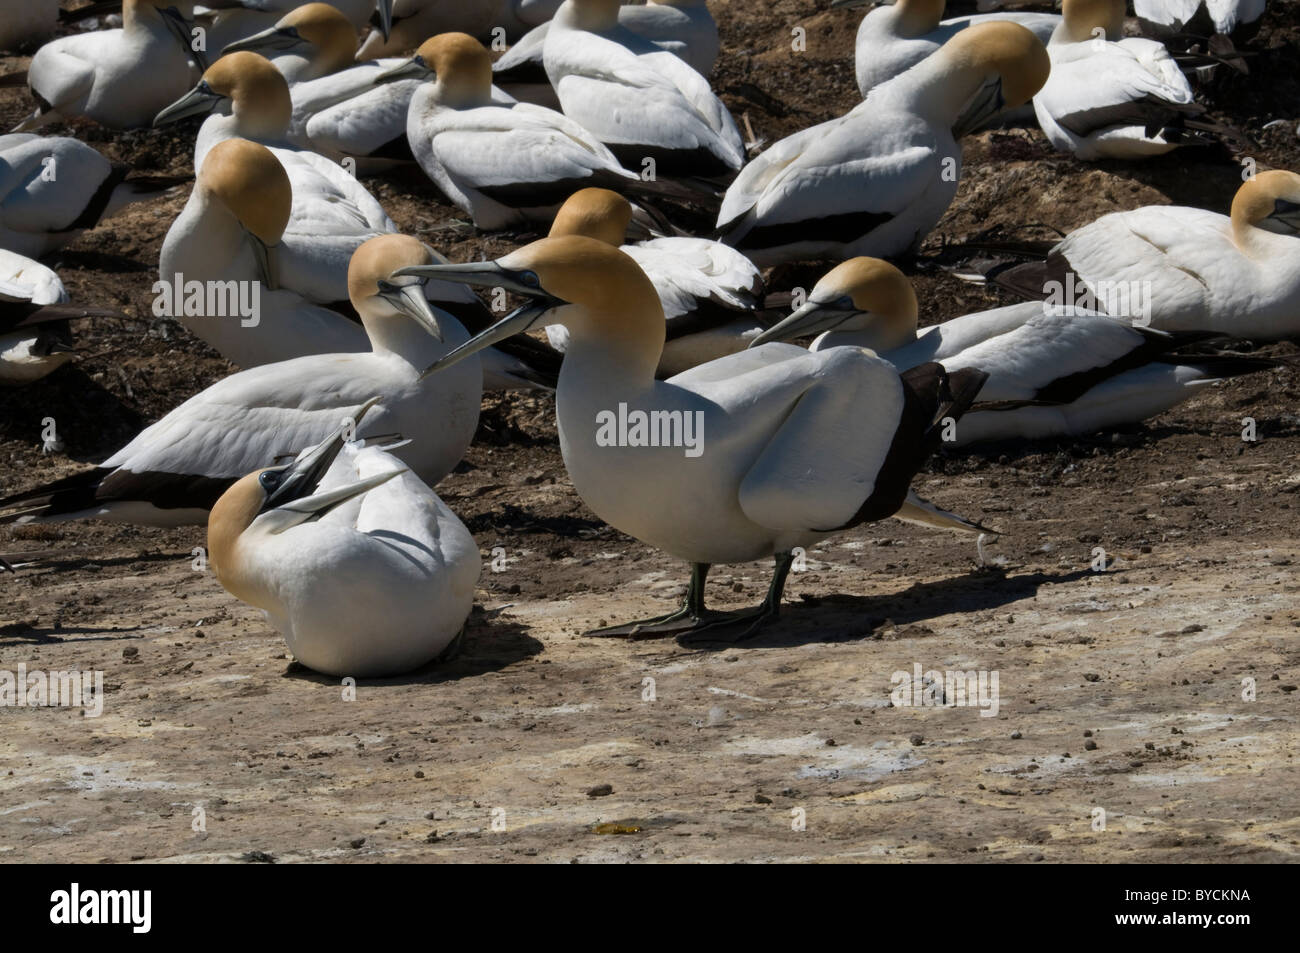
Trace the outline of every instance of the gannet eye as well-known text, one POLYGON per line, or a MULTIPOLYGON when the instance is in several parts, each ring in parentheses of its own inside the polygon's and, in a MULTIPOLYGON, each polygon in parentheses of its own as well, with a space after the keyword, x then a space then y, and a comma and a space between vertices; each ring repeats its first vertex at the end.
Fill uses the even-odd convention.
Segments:
POLYGON ((536 273, 532 271, 526 271, 520 274, 520 280, 525 284, 531 287, 537 287, 540 285, 540 281, 536 273))
POLYGON ((283 476, 284 470, 266 470, 259 477, 259 483, 265 491, 270 492, 278 487, 283 476))
POLYGON ((836 302, 835 307, 842 310, 856 310, 852 297, 849 295, 845 295, 836 302))

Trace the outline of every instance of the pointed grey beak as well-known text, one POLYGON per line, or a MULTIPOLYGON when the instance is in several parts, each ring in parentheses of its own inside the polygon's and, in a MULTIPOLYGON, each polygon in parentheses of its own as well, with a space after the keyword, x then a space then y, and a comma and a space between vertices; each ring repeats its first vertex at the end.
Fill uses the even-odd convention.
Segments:
POLYGON ((290 464, 266 469, 259 479, 267 495, 260 512, 287 507, 294 502, 309 497, 319 484, 347 441, 366 414, 381 398, 373 397, 353 413, 349 422, 343 424, 328 438, 290 464))
POLYGON ((210 113, 225 97, 214 92, 205 80, 200 81, 198 85, 175 102, 166 107, 155 116, 152 126, 156 127, 192 116, 210 113))
POLYGON ((244 231, 255 257, 262 282, 270 292, 278 290, 279 258, 279 245, 268 246, 259 238, 250 232, 244 231))
POLYGON ((421 56, 417 55, 408 61, 382 73, 374 77, 372 84, 385 83, 408 79, 424 80, 433 75, 433 71, 428 68, 421 56))
POLYGON ((379 486, 406 471, 406 467, 399 467, 344 486, 298 499, 277 507, 277 510, 300 514, 304 517, 299 522, 306 522, 320 518, 340 505, 379 486))
POLYGON ((1275 233, 1293 235, 1300 232, 1300 204, 1276 197, 1274 204, 1274 209, 1268 216, 1258 223, 1258 227, 1275 233))
POLYGON ((379 295, 399 311, 411 318, 438 341, 443 341, 443 335, 436 315, 424 294, 424 282, 420 280, 402 283, 390 280, 380 280, 379 285, 379 295))
POLYGON ((802 337, 818 334, 838 327, 860 312, 850 308, 842 307, 840 302, 825 304, 809 299, 802 306, 785 318, 752 339, 748 347, 752 348, 770 342, 790 341, 802 337))
POLYGON ((299 33, 296 27, 273 27, 227 45, 221 51, 222 56, 239 51, 250 51, 269 56, 276 53, 289 51, 304 46, 310 45, 299 33))
POLYGON ((383 37, 386 42, 390 39, 393 21, 393 0, 378 0, 376 13, 377 12, 379 20, 379 29, 383 37))

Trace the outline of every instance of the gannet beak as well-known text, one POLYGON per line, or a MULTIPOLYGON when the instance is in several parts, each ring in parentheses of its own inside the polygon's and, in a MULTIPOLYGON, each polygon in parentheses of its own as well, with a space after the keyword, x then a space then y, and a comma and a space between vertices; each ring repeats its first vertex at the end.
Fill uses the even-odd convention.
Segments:
POLYGON ((262 282, 270 292, 278 290, 279 256, 279 245, 268 246, 259 238, 250 232, 245 232, 255 257, 262 282))
POLYGON ((353 498, 369 491, 406 471, 406 467, 398 467, 383 473, 327 491, 298 499, 275 508, 279 514, 293 514, 299 517, 281 524, 280 529, 321 518, 331 510, 353 498))
POLYGON ((152 126, 156 127, 192 116, 206 114, 212 111, 225 97, 213 91, 206 81, 200 81, 198 85, 175 102, 166 107, 155 116, 152 126))
POLYGON ((959 139, 971 132, 982 127, 1001 112, 1006 107, 1006 101, 1002 91, 1002 83, 1000 79, 984 84, 976 93, 952 130, 954 138, 959 139))
POLYGON ((753 338, 748 346, 752 347, 771 342, 789 341, 802 337, 818 334, 838 327, 855 315, 863 313, 852 306, 852 300, 846 296, 832 303, 823 303, 810 299, 790 315, 753 338))
POLYGON ((393 20, 393 0, 378 0, 377 7, 377 11, 379 19, 379 28, 382 35, 386 42, 390 39, 393 20))
POLYGON ((409 266, 395 271, 394 276, 411 275, 442 280, 476 287, 499 288, 527 296, 532 300, 441 358, 422 373, 421 380, 507 338, 527 331, 555 307, 566 303, 544 291, 541 287, 536 274, 530 271, 514 271, 504 268, 495 262, 409 266))
POLYGON ((302 455, 292 463, 267 469, 260 478, 267 495, 260 512, 264 513, 273 509, 293 509, 292 503, 309 499, 342 449, 365 415, 381 399, 376 396, 359 407, 348 422, 340 426, 331 436, 302 455))
POLYGON ((1292 235, 1300 233, 1300 204, 1276 197, 1273 211, 1261 221, 1257 222, 1258 227, 1275 233, 1292 235))
POLYGON ((227 45, 221 51, 222 56, 239 51, 250 51, 265 54, 288 51, 309 44, 300 34, 296 27, 273 27, 227 45))
POLYGON ((191 24, 176 6, 172 6, 159 11, 165 25, 177 40, 188 56, 193 58, 201 70, 206 70, 209 64, 204 53, 194 48, 191 32, 191 24))
POLYGON ((428 68, 422 57, 417 54, 409 61, 377 75, 373 80, 374 84, 386 83, 406 79, 415 79, 424 80, 433 74, 432 70, 428 68))
POLYGON ((399 311, 415 321, 438 341, 443 341, 443 337, 437 317, 424 294, 424 281, 403 284, 382 280, 379 283, 379 295, 399 311))

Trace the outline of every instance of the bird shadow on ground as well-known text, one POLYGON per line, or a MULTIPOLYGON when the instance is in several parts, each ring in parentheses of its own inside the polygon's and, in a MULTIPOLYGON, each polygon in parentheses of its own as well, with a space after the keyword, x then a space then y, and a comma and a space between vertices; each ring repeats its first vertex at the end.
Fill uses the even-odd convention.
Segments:
MULTIPOLYGON (((543 643, 527 634, 527 626, 499 620, 488 621, 476 613, 467 624, 461 651, 450 660, 441 662, 435 660, 411 672, 388 678, 358 678, 358 685, 368 687, 441 684, 500 670, 541 653, 544 648, 543 643)), ((317 673, 294 661, 283 673, 283 677, 313 682, 322 685, 337 686, 340 678, 317 673)))
POLYGON ((901 629, 905 626, 918 626, 913 632, 901 631, 902 636, 933 634, 919 624, 939 616, 991 610, 1034 597, 1041 586, 1067 584, 1096 574, 1088 568, 1054 574, 1041 571, 1011 576, 998 569, 986 569, 937 581, 918 583, 901 592, 876 596, 837 595, 805 600, 805 605, 783 604, 781 616, 745 641, 708 640, 704 633, 694 639, 679 637, 678 642, 687 647, 707 651, 753 648, 792 647, 818 643, 859 641, 877 638, 887 628, 901 629))
POLYGON ((123 637, 128 637, 128 633, 144 631, 157 627, 146 625, 123 627, 114 626, 100 627, 80 625, 71 625, 58 628, 51 626, 35 626, 20 621, 0 626, 0 645, 23 643, 40 645, 57 644, 70 641, 80 642, 116 640, 123 637))

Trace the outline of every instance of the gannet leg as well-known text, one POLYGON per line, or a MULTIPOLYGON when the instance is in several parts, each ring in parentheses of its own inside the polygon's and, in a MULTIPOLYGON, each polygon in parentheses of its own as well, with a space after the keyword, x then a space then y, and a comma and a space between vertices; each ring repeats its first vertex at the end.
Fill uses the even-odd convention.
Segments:
POLYGON ((713 641, 740 642, 754 637, 765 624, 778 617, 785 584, 794 561, 793 552, 782 552, 775 555, 775 566, 773 578, 764 601, 754 609, 723 613, 710 612, 700 625, 685 634, 684 642, 696 641, 692 637, 702 632, 722 629, 748 622, 748 626, 736 636, 710 634, 698 641, 713 641))
POLYGON ((609 637, 639 639, 670 636, 697 628, 703 620, 714 615, 704 607, 704 590, 710 564, 704 563, 693 563, 691 576, 684 602, 680 608, 666 615, 636 622, 593 630, 585 634, 590 637, 609 637))

